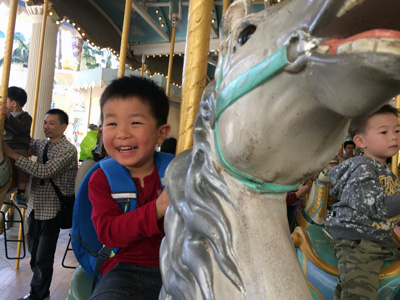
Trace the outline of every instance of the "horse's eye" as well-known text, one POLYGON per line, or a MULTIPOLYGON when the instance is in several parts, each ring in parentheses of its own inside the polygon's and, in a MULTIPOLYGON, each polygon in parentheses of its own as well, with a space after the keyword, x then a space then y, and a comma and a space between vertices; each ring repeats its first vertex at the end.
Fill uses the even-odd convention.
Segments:
POLYGON ((252 25, 249 25, 243 29, 239 35, 238 39, 238 43, 241 45, 243 45, 249 40, 252 35, 256 30, 256 26, 252 25))

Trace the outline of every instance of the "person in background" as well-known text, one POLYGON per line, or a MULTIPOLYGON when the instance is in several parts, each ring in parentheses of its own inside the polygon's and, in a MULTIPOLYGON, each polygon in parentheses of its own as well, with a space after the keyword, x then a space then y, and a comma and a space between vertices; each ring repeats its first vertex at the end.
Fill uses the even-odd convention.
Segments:
POLYGON ((27 234, 28 248, 31 255, 30 265, 33 275, 30 285, 30 293, 19 299, 40 300, 49 299, 53 271, 54 257, 60 229, 60 222, 58 214, 61 208, 60 201, 52 185, 51 179, 60 190, 63 195, 68 196, 74 194, 74 184, 78 166, 76 147, 69 142, 63 134, 68 125, 68 115, 60 109, 51 109, 45 115, 43 127, 46 139, 32 139, 30 144, 33 154, 38 157, 37 163, 19 154, 3 143, 3 149, 6 156, 15 161, 15 166, 32 176, 30 199, 27 210, 29 229, 27 234))
POLYGON ((290 231, 292 232, 295 226, 296 217, 297 213, 302 206, 303 204, 303 199, 300 198, 311 189, 312 185, 312 181, 304 181, 299 185, 297 189, 293 190, 294 191, 287 192, 286 200, 287 210, 287 215, 289 223, 290 231))
POLYGON ((349 140, 347 141, 345 141, 343 145, 343 148, 340 148, 337 155, 337 159, 339 162, 340 163, 352 157, 354 157, 354 151, 356 147, 355 143, 353 141, 349 140))

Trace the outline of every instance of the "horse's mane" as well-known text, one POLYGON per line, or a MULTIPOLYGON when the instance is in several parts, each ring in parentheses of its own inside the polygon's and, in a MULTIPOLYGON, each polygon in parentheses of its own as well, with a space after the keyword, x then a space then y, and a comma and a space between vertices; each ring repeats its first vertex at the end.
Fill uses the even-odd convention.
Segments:
POLYGON ((187 300, 196 298, 197 290, 200 289, 203 299, 214 299, 214 273, 217 266, 212 261, 216 261, 219 268, 238 290, 243 290, 243 286, 238 263, 233 252, 232 243, 232 230, 229 219, 224 210, 222 203, 227 203, 231 208, 236 210, 227 185, 214 166, 214 159, 210 139, 214 115, 214 96, 215 84, 211 83, 206 89, 203 95, 198 116, 195 122, 193 149, 189 151, 185 151, 174 160, 173 167, 169 168, 166 176, 169 187, 173 182, 174 188, 167 188, 171 202, 164 220, 166 235, 161 248, 161 256, 163 283, 160 299, 177 299, 187 300))

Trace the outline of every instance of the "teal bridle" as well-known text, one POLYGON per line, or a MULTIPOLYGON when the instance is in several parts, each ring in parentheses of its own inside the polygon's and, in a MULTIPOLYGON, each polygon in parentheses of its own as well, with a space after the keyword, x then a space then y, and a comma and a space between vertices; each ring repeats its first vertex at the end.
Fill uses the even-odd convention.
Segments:
MULTIPOLYGON (((262 61, 249 69, 236 78, 225 88, 219 94, 215 102, 215 125, 214 129, 216 150, 220 161, 227 171, 235 178, 251 189, 259 193, 271 193, 275 194, 282 193, 295 189, 299 184, 291 185, 281 185, 265 182, 240 171, 231 165, 225 158, 221 150, 219 142, 219 118, 225 110, 243 96, 253 90, 260 85, 270 80, 279 74, 289 62, 287 58, 287 47, 284 46, 262 61)), ((222 79, 222 69, 217 80, 216 90, 218 93, 222 79)), ((221 68, 225 64, 221 63, 221 68)))

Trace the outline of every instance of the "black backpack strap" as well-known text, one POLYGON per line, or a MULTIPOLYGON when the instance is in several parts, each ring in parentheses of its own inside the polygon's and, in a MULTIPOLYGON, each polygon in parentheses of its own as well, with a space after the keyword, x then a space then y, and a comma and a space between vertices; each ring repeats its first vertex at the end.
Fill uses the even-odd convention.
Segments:
POLYGON ((112 249, 104 246, 98 253, 95 267, 93 274, 92 289, 92 294, 94 290, 97 283, 97 280, 100 274, 100 270, 102 265, 103 265, 104 261, 108 259, 112 251, 112 249))
MULTIPOLYGON (((43 164, 46 164, 47 160, 48 162, 48 158, 47 154, 49 146, 49 142, 47 142, 44 149, 43 154, 43 164)), ((44 185, 44 179, 41 179, 40 184, 40 185, 44 185)))

